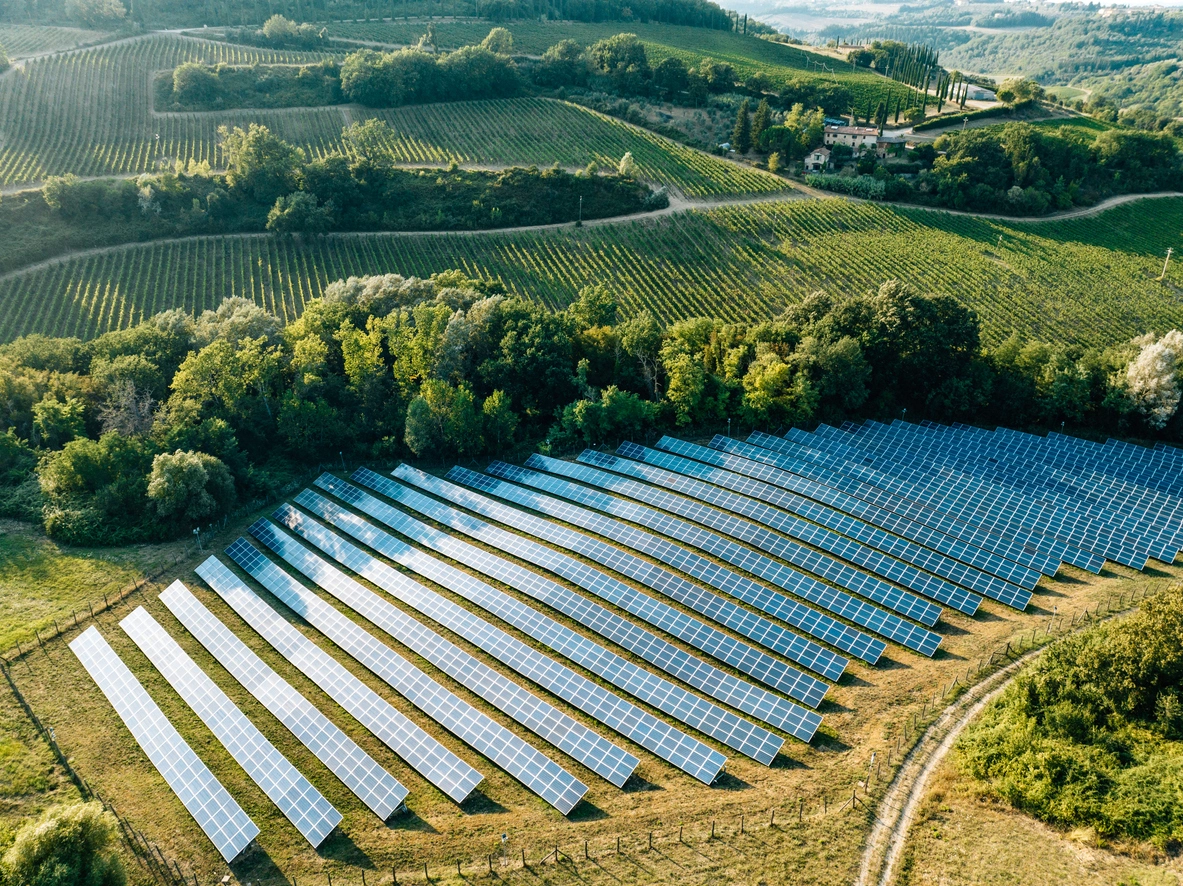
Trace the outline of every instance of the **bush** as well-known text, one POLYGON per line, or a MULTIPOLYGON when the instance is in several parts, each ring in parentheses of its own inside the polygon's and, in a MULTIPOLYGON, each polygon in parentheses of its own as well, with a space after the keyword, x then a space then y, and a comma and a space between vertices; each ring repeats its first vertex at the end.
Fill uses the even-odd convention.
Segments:
POLYGON ((833 174, 810 174, 805 177, 806 184, 812 187, 844 194, 864 199, 884 199, 887 192, 886 182, 871 175, 863 175, 850 177, 833 174))
POLYGON ((116 823, 97 801, 69 806, 51 808, 38 819, 24 824, 3 858, 5 882, 14 886, 125 886, 126 876, 118 857, 111 848, 117 833, 116 823))

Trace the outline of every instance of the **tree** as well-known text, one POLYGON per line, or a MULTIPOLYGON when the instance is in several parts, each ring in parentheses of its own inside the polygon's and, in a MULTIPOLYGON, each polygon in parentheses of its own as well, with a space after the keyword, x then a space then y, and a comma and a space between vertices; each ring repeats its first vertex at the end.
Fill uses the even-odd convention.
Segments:
POLYGON ((358 159, 371 164, 390 156, 391 146, 397 136, 388 124, 376 116, 361 123, 354 123, 342 131, 342 140, 349 154, 358 159))
POLYGON ((1183 332, 1172 330, 1156 341, 1150 336, 1138 341, 1143 345, 1137 356, 1129 365, 1125 374, 1125 382, 1134 401, 1150 427, 1157 429, 1164 428, 1177 411, 1181 399, 1180 382, 1180 370, 1183 365, 1183 332))
POLYGON ((657 399, 657 381, 658 357, 661 345, 662 329, 648 309, 644 309, 621 326, 621 344, 625 351, 637 361, 652 399, 657 399))
POLYGON ((688 89, 690 80, 686 64, 679 58, 671 56, 661 60, 653 69, 653 80, 655 85, 664 97, 668 100, 688 89))
POLYGON ((452 453, 462 455, 478 454, 485 444, 481 433, 482 413, 477 409, 471 389, 465 383, 455 387, 439 379, 429 379, 423 383, 419 394, 408 407, 404 438, 407 445, 416 455, 452 453))
POLYGON ((161 516, 188 525, 216 518, 227 512, 233 504, 235 495, 233 478, 224 464, 214 456, 201 452, 176 450, 173 454, 163 453, 155 456, 148 481, 147 495, 161 516))
POLYGON ((517 93, 520 83, 517 66, 509 57, 497 54, 481 46, 466 46, 442 57, 437 64, 439 74, 437 88, 439 98, 460 100, 511 96, 517 93))
POLYGON ((480 47, 497 54, 508 55, 512 53, 514 46, 513 33, 502 27, 494 27, 482 41, 480 47))
POLYGON ((85 405, 79 398, 67 397, 64 401, 60 401, 54 396, 48 394, 33 406, 33 440, 35 444, 48 449, 59 449, 71 440, 85 435, 85 405))
POLYGON ((198 62, 185 62, 173 70, 173 96, 176 101, 186 106, 201 105, 211 102, 217 97, 218 87, 218 77, 211 68, 198 62))
POLYGON ((568 311, 574 319, 578 328, 582 330, 595 327, 615 325, 619 303, 613 292, 604 284, 588 285, 581 289, 577 298, 569 307, 568 311))
POLYGON ((554 88, 568 86, 580 86, 587 82, 588 64, 582 46, 574 40, 565 39, 547 49, 535 69, 534 78, 539 85, 554 88))
POLYGON ((495 390, 483 401, 482 408, 485 440, 492 443, 494 452, 499 453, 512 442, 518 423, 518 415, 513 411, 510 399, 503 391, 495 390))
POLYGON ((752 148, 752 125, 749 100, 744 99, 739 108, 732 136, 732 147, 738 154, 747 154, 752 148))
POLYGON ((117 26, 126 18, 127 10, 119 0, 70 0, 66 5, 66 12, 68 16, 92 28, 117 26))
POLYGON ((752 144, 759 145, 762 134, 766 131, 771 122, 771 108, 766 98, 761 100, 752 119, 750 134, 750 140, 752 144))
POLYGON ((709 92, 721 93, 733 90, 735 85, 735 75, 733 67, 729 64, 720 62, 710 58, 705 58, 698 65, 697 72, 704 80, 709 92))
POLYGON ((781 155, 777 152, 772 152, 767 159, 769 173, 778 174, 782 166, 781 155))
POLYGON ((280 44, 299 38, 299 27, 295 22, 279 14, 275 14, 266 20, 262 28, 262 34, 271 42, 280 44))
POLYGON ((124 886, 127 878, 113 846, 116 840, 117 830, 114 818, 97 802, 49 808, 39 819, 23 824, 14 841, 3 857, 4 880, 13 886, 124 886))
POLYGON ((602 72, 610 75, 633 68, 647 78, 651 75, 645 47, 635 34, 623 33, 596 42, 588 49, 588 56, 592 63, 602 72))
POLYGON ((150 390, 140 390, 134 381, 126 378, 116 382, 99 412, 99 417, 104 433, 114 431, 126 436, 144 434, 150 431, 153 423, 155 410, 155 400, 150 390))
POLYGON ((623 177, 628 178, 635 178, 638 171, 637 165, 630 150, 624 154, 618 166, 618 174, 623 177))
POLYGON ((333 228, 333 215, 331 206, 321 206, 316 195, 303 191, 297 191, 288 195, 279 197, 267 215, 266 230, 276 233, 322 233, 333 228))
POLYGON ((249 129, 220 127, 218 131, 227 162, 227 183, 232 190, 239 190, 263 205, 271 204, 280 196, 297 190, 300 170, 305 160, 304 151, 289 144, 273 134, 267 127, 251 122, 249 129))

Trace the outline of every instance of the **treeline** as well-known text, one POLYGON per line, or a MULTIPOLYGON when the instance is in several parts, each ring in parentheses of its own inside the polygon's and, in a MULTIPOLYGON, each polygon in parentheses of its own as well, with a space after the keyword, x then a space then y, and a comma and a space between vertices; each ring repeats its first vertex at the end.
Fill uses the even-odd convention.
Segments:
POLYGON ((483 17, 495 21, 544 18, 590 22, 615 21, 655 22, 721 30, 737 29, 737 18, 710 0, 505 0, 133 0, 0 0, 0 21, 56 23, 72 22, 90 27, 119 26, 126 22, 150 28, 220 26, 242 26, 249 34, 276 14, 297 22, 324 23, 336 21, 429 16, 483 17))
MULTIPOLYGON (((283 234, 317 234, 331 231, 475 229, 548 224, 621 215, 668 206, 668 196, 636 181, 631 154, 622 158, 618 168, 601 175, 593 165, 574 174, 559 168, 511 168, 501 171, 463 170, 453 164, 447 169, 407 169, 394 164, 390 147, 396 136, 383 121, 371 119, 343 130, 344 150, 312 160, 261 125, 220 130, 227 173, 212 174, 207 164, 178 164, 174 171, 136 178, 85 180, 72 176, 49 178, 42 190, 44 207, 56 224, 43 226, 61 242, 122 242, 201 233, 273 232, 283 234)), ((8 218, 14 226, 35 221, 38 199, 31 194, 21 200, 0 203, 0 219, 8 218)))
POLYGON ((833 166, 855 160, 856 178, 834 175, 809 177, 815 186, 886 199, 964 210, 1019 215, 1038 215, 1079 205, 1090 205, 1112 195, 1173 190, 1183 187, 1183 160, 1177 142, 1167 134, 1120 129, 1100 133, 1093 138, 1072 127, 1050 130, 1019 122, 999 126, 951 132, 911 152, 912 165, 901 168, 879 162, 872 151, 855 157, 848 148, 836 146, 830 158, 833 166))
POLYGON ((185 62, 171 72, 161 72, 155 79, 155 111, 203 111, 242 108, 262 109, 269 108, 312 107, 338 104, 343 101, 339 65, 330 59, 314 65, 262 65, 234 66, 225 64, 209 65, 197 62, 185 62))
POLYGON ((1183 832, 1183 757, 1183 702, 1178 691, 1183 678, 1183 600, 1177 592, 1163 591, 1126 620, 1098 626, 1052 645, 963 736, 957 752, 967 772, 986 783, 990 792, 1016 808, 1063 829, 1091 828, 1106 844, 1150 843, 1162 851, 1177 845, 1183 832))
POLYGON ((994 352, 982 352, 976 317, 949 296, 925 296, 894 280, 867 294, 813 295, 772 321, 746 324, 696 317, 663 328, 647 311, 623 320, 613 292, 591 285, 565 310, 556 313, 502 291, 497 283, 450 272, 425 280, 388 276, 337 281, 288 327, 252 303, 234 298, 194 319, 178 309, 91 341, 27 337, 0 348, 0 513, 40 522, 52 536, 73 543, 114 544, 176 535, 219 519, 242 500, 273 495, 300 467, 341 458, 472 457, 520 446, 559 452, 672 429, 737 423, 737 431, 870 416, 998 421, 1019 425, 1068 424, 1179 438, 1177 362, 1183 351, 1183 335, 1176 332, 1097 353, 1015 339, 994 352))

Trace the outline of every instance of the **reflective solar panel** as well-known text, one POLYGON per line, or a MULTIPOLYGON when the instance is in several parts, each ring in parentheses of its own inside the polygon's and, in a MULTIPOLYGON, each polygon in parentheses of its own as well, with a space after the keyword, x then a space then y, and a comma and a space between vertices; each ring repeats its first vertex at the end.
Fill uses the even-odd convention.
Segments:
MULTIPOLYGON (((390 577, 395 570, 359 551, 355 557, 348 543, 301 514, 294 529, 339 559, 344 556, 357 565, 370 580, 454 630, 579 709, 664 758, 679 761, 687 759, 693 740, 645 711, 523 643, 488 622, 433 592, 411 596, 405 586, 390 577)), ((309 489, 297 496, 297 502, 395 561, 475 602, 483 595, 500 593, 477 579, 402 542, 357 515, 347 512, 309 489)))
POLYGON ((261 703, 301 741, 331 771, 383 821, 403 805, 409 791, 339 728, 264 662, 220 621, 179 581, 175 581, 159 596, 163 603, 197 640, 261 703))
POLYGON ((122 620, 120 625, 186 703, 199 717, 236 761, 313 847, 318 847, 342 820, 342 815, 270 742, 141 605, 122 620))
MULTIPOLYGON (((658 511, 619 499, 561 480, 501 462, 495 462, 486 467, 490 474, 519 482, 625 518, 669 538, 705 552, 869 630, 928 656, 934 654, 941 641, 940 635, 913 624, 887 611, 846 594, 718 535, 658 511)), ((731 573, 722 580, 743 582, 744 592, 758 600, 761 586, 735 573, 731 573)), ((544 496, 533 500, 547 503, 529 505, 545 511, 559 501, 544 496)), ((777 593, 771 603, 783 610, 789 599, 777 593)), ((662 546, 660 539, 651 536, 650 547, 656 549, 662 546)), ((700 557, 700 563, 682 568, 689 570, 710 562, 700 557)), ((685 556, 688 552, 682 547, 680 556, 685 556)), ((502 491, 500 495, 519 495, 502 491)), ((581 509, 585 515, 593 512, 581 509)), ((622 523, 611 521, 622 528, 622 523)))
MULTIPOLYGON (((981 601, 979 596, 916 568, 906 561, 886 554, 879 548, 861 543, 861 538, 875 537, 881 547, 899 548, 908 544, 902 539, 895 539, 864 524, 816 506, 816 515, 832 524, 845 524, 847 535, 799 518, 787 511, 692 478, 627 460, 615 455, 586 450, 578 457, 581 463, 638 478, 732 513, 741 515, 872 570, 878 575, 901 584, 951 606, 968 615, 975 613, 981 601)), ((617 489, 617 479, 601 471, 603 488, 617 489)), ((646 486, 640 484, 638 493, 650 494, 646 486)), ((809 511, 803 500, 797 511, 809 511)), ((782 490, 785 498, 799 498, 782 490)))
POLYGON ((69 643, 71 649, 108 700, 152 763, 227 863, 233 862, 260 832, 258 827, 187 744, 153 700, 95 627, 91 626, 69 643))
MULTIPOLYGON (((487 595, 482 588, 472 588, 471 601, 632 695, 766 764, 773 760, 784 742, 780 737, 742 719, 649 672, 500 591, 487 595)), ((330 475, 323 475, 315 482, 330 492, 407 537, 556 608, 583 625, 627 647, 637 646, 643 656, 646 648, 634 642, 640 632, 630 623, 567 589, 524 568, 429 527, 330 475)), ((707 783, 713 782, 727 758, 688 736, 683 750, 674 755, 675 765, 707 783)), ((448 517, 446 507, 366 469, 359 469, 353 476, 412 509, 448 517)), ((470 520, 454 512, 451 524, 470 520)))
POLYGON ((568 814, 586 794, 587 786, 528 743, 442 686, 283 571, 244 538, 238 538, 227 550, 228 556, 301 617, 443 727, 473 747, 563 813, 568 814))
MULTIPOLYGON (((457 681, 529 729, 618 786, 623 785, 639 761, 569 716, 528 692, 361 585, 269 524, 259 521, 251 529, 253 535, 290 564, 336 598, 457 681)), ((281 509, 283 518, 299 523, 299 513, 289 507, 281 509)), ((400 584, 415 585, 425 593, 427 589, 389 569, 390 576, 397 576, 400 584)), ((356 556, 366 556, 356 549, 349 546, 356 556)))
POLYGON ((252 591, 215 557, 210 557, 196 569, 197 574, 245 621, 292 664, 424 777, 457 803, 464 801, 484 778, 481 774, 425 732, 357 678, 334 658, 302 634, 252 591))
MULTIPOLYGON (((755 523, 738 518, 685 495, 678 495, 580 464, 532 455, 525 466, 557 474, 685 518, 752 545, 811 573, 929 626, 935 624, 940 616, 941 608, 912 594, 900 590, 876 577, 860 571, 833 557, 821 554, 792 540, 798 538, 832 553, 842 552, 845 557, 875 571, 883 570, 895 580, 905 579, 905 566, 851 541, 783 513, 772 516, 793 533, 790 538, 771 532, 755 523)), ((939 590, 944 595, 966 596, 963 591, 947 585, 939 590)), ((910 571, 927 591, 929 586, 915 569, 910 571)), ((771 515, 775 509, 765 508, 771 515)))
MULTIPOLYGON (((935 528, 916 521, 907 512, 898 513, 889 509, 898 503, 868 501, 794 472, 791 466, 778 464, 774 453, 769 453, 766 461, 754 454, 752 459, 741 454, 741 446, 753 451, 759 448, 721 439, 717 441, 719 449, 711 449, 664 436, 657 445, 660 449, 731 471, 804 495, 864 519, 967 563, 1005 575, 1005 568, 997 566, 1000 558, 964 542, 954 534, 945 535, 945 530, 956 530, 951 519, 935 520, 935 528)), ((1015 594, 1014 602, 1009 601, 1005 592, 982 590, 986 595, 1023 609, 1031 597, 1024 587, 1019 589, 1025 593, 1015 594)), ((1060 562, 1042 559, 1048 574, 1055 574, 1060 562)), ((834 483, 841 484, 841 478, 835 478, 834 483)), ((981 530, 966 533, 972 535, 981 530)))
MULTIPOLYGON (((531 540, 537 538, 568 548, 642 582, 773 649, 801 655, 813 653, 805 640, 754 614, 663 569, 605 543, 495 501, 470 490, 402 465, 395 473, 400 480, 527 533, 526 539, 490 525, 478 530, 470 525, 468 533, 492 546, 559 575, 720 659, 816 707, 825 695, 826 684, 783 663, 579 561, 531 540)), ((770 719, 781 705, 787 722, 797 716, 790 703, 705 665, 691 672, 694 685, 703 687, 717 698, 781 727, 785 724, 770 719)), ((673 647, 660 654, 660 658, 683 656, 690 657, 673 647)), ((462 479, 464 469, 455 468, 452 473, 462 479)))

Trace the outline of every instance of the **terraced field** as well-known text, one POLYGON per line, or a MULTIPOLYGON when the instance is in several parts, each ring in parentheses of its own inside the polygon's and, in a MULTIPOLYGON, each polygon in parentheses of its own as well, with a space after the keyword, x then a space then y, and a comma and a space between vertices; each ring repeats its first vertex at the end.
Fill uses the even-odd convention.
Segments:
MULTIPOLYGON (((727 32, 672 25, 610 22, 598 23, 564 22, 510 22, 503 25, 514 34, 515 52, 537 56, 562 39, 572 39, 585 45, 621 32, 635 32, 644 43, 652 63, 670 56, 680 57, 691 67, 708 57, 731 64, 741 82, 756 72, 765 73, 778 89, 793 79, 821 79, 839 83, 850 89, 857 104, 884 98, 888 93, 906 96, 914 92, 908 87, 843 62, 794 47, 727 32)), ((427 26, 422 22, 395 22, 348 22, 329 25, 329 34, 340 38, 401 45, 416 42, 427 26)), ((489 21, 460 21, 435 23, 436 42, 443 49, 479 42, 489 31, 489 21)))
POLYGON ((233 294, 251 298, 290 321, 331 281, 345 276, 390 272, 421 276, 451 268, 499 278, 511 289, 556 308, 565 305, 587 282, 607 282, 619 291, 627 312, 648 308, 665 321, 699 314, 739 319, 771 316, 814 290, 864 291, 897 274, 925 291, 950 293, 982 316, 988 341, 997 342, 1016 330, 1028 336, 1100 345, 1183 323, 1183 270, 1173 266, 1165 283, 1158 283, 1162 255, 1183 229, 1183 200, 1164 199, 1124 205, 1093 217, 1046 223, 1004 223, 942 213, 833 200, 780 202, 677 213, 654 220, 537 232, 427 235, 333 235, 300 241, 266 236, 191 239, 127 247, 66 260, 0 278, 0 339, 36 332, 87 337, 131 324, 155 312, 177 306, 196 313, 233 294))
POLYGON ((62 27, 0 23, 0 44, 11 59, 15 60, 37 54, 67 49, 96 42, 107 36, 105 32, 68 27, 62 27))
POLYGON ((66 56, 38 60, 0 80, 0 130, 4 137, 0 154, 0 184, 34 182, 53 174, 103 175, 148 172, 160 162, 193 158, 222 166, 216 128, 259 121, 316 157, 341 147, 340 132, 349 122, 376 115, 387 121, 397 134, 389 148, 396 161, 412 164, 544 165, 583 166, 591 162, 614 166, 631 150, 643 176, 692 196, 782 191, 786 185, 775 177, 726 163, 622 122, 573 105, 538 99, 438 104, 375 112, 346 106, 318 109, 152 114, 148 87, 152 74, 191 59, 239 64, 306 61, 316 56, 254 49, 172 36, 158 35, 66 56))

